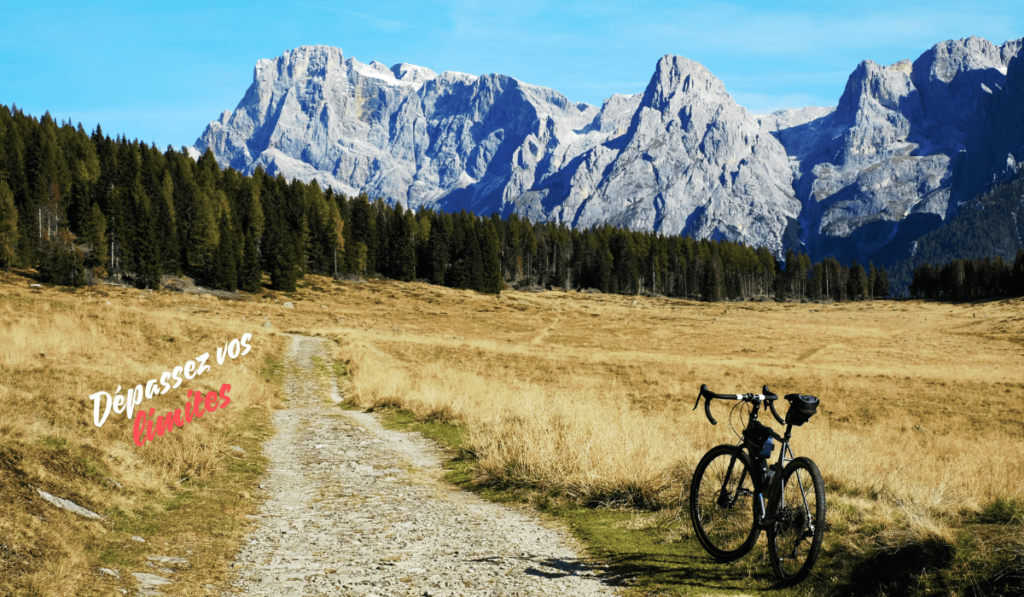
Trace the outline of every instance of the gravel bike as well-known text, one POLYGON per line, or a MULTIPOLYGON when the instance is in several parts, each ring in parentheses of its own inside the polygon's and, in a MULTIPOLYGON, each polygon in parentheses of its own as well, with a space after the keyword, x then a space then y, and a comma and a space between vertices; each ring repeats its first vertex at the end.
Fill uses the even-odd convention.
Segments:
POLYGON ((699 406, 701 396, 705 398, 705 415, 714 426, 718 423, 711 414, 710 404, 713 399, 737 401, 752 406, 738 445, 719 445, 708 451, 696 466, 690 488, 689 510, 695 532, 704 549, 718 561, 731 561, 746 555, 756 542, 762 530, 766 531, 769 555, 773 571, 783 584, 796 584, 806 577, 818 558, 823 540, 826 512, 824 483, 817 465, 807 457, 795 457, 789 445, 793 426, 804 425, 815 413, 820 400, 812 396, 790 394, 785 396, 790 405, 784 420, 778 413, 774 404, 778 397, 765 386, 760 394, 720 394, 711 392, 702 384, 694 410, 699 406), (776 421, 786 426, 783 437, 757 420, 761 409, 770 410, 776 421), (779 455, 774 465, 768 465, 776 441, 781 443, 779 455))

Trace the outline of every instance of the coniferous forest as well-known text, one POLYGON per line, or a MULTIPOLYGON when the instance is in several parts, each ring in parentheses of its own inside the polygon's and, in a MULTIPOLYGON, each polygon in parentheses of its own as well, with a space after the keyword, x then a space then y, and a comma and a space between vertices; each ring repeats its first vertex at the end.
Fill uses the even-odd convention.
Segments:
MULTIPOLYGON (((506 219, 421 210, 414 212, 364 195, 348 197, 310 183, 274 177, 259 169, 250 177, 219 166, 210 150, 196 161, 184 152, 106 136, 98 125, 90 135, 80 125, 54 122, 47 112, 40 120, 0 105, 0 267, 36 267, 43 281, 75 287, 110 277, 139 287, 158 288, 163 274, 184 274, 202 285, 222 290, 260 292, 266 273, 273 289, 291 292, 305 273, 333 276, 381 276, 404 281, 418 280, 496 294, 506 287, 550 287, 627 294, 645 293, 705 301, 745 299, 816 300, 855 300, 890 296, 888 272, 872 265, 842 264, 830 257, 814 265, 806 254, 788 251, 784 266, 765 248, 752 248, 741 244, 625 230, 606 225, 588 230, 571 230, 563 224, 531 223, 514 215, 506 219)), ((920 296, 957 300, 1024 293, 1024 251, 1012 265, 1003 261, 956 261, 946 267, 915 271, 911 292, 920 296)))

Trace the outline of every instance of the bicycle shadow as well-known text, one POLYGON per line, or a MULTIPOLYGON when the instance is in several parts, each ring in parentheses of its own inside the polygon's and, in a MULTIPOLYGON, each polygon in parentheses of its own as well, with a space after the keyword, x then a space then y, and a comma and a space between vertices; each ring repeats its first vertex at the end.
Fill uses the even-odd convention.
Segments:
POLYGON ((688 545, 684 543, 672 545, 678 550, 673 553, 660 550, 639 551, 629 554, 622 554, 605 559, 606 565, 606 578, 610 585, 629 586, 641 583, 646 586, 687 587, 733 591, 743 594, 753 590, 770 589, 776 587, 776 581, 768 568, 755 562, 740 561, 729 563, 719 563, 705 553, 696 553, 693 547, 698 545, 688 545))

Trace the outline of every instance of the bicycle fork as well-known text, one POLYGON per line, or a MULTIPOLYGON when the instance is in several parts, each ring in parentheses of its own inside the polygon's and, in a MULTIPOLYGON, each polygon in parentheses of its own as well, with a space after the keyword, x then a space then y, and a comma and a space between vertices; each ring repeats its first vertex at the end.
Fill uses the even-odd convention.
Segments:
MULTIPOLYGON (((717 504, 720 508, 730 508, 734 506, 740 496, 751 493, 743 488, 743 484, 748 473, 745 469, 737 483, 735 495, 730 495, 728 487, 734 471, 734 466, 738 459, 734 455, 731 460, 723 483, 718 497, 717 504)), ((763 511, 763 499, 761 505, 763 511)), ((755 494, 760 496, 760 493, 755 494)))

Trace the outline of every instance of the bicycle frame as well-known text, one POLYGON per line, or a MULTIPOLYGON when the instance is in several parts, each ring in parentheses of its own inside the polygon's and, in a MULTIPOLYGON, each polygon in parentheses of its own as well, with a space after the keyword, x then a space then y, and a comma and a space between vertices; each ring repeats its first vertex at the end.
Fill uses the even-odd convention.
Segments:
MULTIPOLYGON (((772 502, 772 498, 784 491, 784 482, 782 472, 788 462, 792 461, 795 457, 790 445, 792 425, 788 425, 785 434, 782 439, 778 460, 769 467, 773 474, 767 486, 756 475, 750 474, 758 506, 756 513, 756 524, 762 528, 776 522, 775 513, 768 517, 767 504, 772 502)), ((720 507, 731 507, 739 497, 744 479, 747 474, 746 470, 742 475, 737 486, 737 493, 733 496, 729 496, 727 488, 728 482, 732 475, 736 460, 735 456, 730 463, 720 494, 718 502, 720 507)), ((761 459, 751 452, 741 440, 737 447, 742 450, 746 450, 752 466, 756 465, 761 459)), ((796 479, 801 491, 801 496, 805 510, 808 506, 806 495, 799 471, 796 471, 796 479)))
MULTIPOLYGON (((772 517, 768 517, 767 504, 773 503, 773 498, 777 495, 784 495, 785 483, 782 472, 786 464, 795 458, 789 443, 791 429, 787 426, 786 434, 782 440, 779 457, 775 464, 770 467, 774 469, 771 480, 766 487, 751 474, 751 480, 755 490, 755 495, 759 508, 756 512, 755 523, 763 529, 777 522, 778 511, 771 513, 772 517)), ((800 489, 804 509, 809 510, 806 493, 799 469, 796 473, 796 481, 800 489)), ((752 467, 759 460, 750 454, 752 467)), ((738 496, 739 488, 736 496, 731 499, 733 503, 738 496)), ((723 497, 726 489, 723 485, 723 497)), ((740 444, 740 449, 747 449, 740 444)), ((731 468, 727 476, 731 476, 731 468)), ((742 477, 739 484, 742 485, 742 477)))

